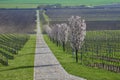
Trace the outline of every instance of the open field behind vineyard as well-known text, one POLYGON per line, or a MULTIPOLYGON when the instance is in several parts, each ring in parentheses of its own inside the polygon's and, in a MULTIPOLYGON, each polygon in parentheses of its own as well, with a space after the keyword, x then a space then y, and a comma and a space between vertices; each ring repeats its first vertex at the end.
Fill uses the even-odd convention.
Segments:
POLYGON ((36 24, 35 20, 36 18, 34 9, 33 11, 31 10, 0 10, 0 33, 34 33, 35 26, 36 24))
POLYGON ((0 0, 0 7, 3 8, 34 8, 38 6, 38 5, 42 5, 55 4, 60 4, 64 6, 71 6, 86 5, 90 6, 99 5, 108 4, 115 3, 119 3, 120 1, 118 0, 108 0, 110 1, 106 0, 88 0, 90 1, 86 0, 75 0, 77 1, 69 0, 61 0, 63 1, 59 0, 0 0))
POLYGON ((83 4, 88 5, 92 4, 90 5, 95 4, 93 5, 100 4, 113 3, 115 3, 120 2, 119 0, 108 0, 110 1, 104 0, 100 0, 102 1, 96 0, 89 1, 85 0, 75 0, 77 1, 70 0, 66 0, 62 1, 58 0, 51 0, 53 1, 49 0, 43 0, 45 1, 37 0, 24 0, 26 1, 22 0, 9 0, 11 1, 7 0, 1 0, 0 2, 3 3, 32 3, 30 4, 34 3, 32 4, 36 3, 40 3, 43 4, 41 3, 45 4, 44 3, 48 4, 52 4, 61 3, 63 5, 67 4, 72 5, 76 5, 80 4, 78 5, 83 4))
POLYGON ((53 8, 49 9, 49 7, 46 11, 46 12, 51 19, 52 20, 53 20, 57 21, 55 20, 60 21, 66 21, 70 16, 74 15, 83 16, 81 17, 88 21, 104 21, 108 20, 113 21, 120 20, 119 15, 120 17, 119 13, 120 15, 120 9, 118 8, 112 8, 114 9, 107 8, 109 9, 101 8, 102 9, 98 8, 88 8, 86 9, 82 8, 84 9, 78 8, 56 8, 58 9, 53 8))
POLYGON ((50 24, 59 23, 64 23, 64 22, 68 23, 68 18, 69 18, 73 15, 80 16, 84 19, 86 20, 87 26, 87 30, 96 30, 94 29, 99 30, 106 30, 104 29, 108 30, 113 29, 115 30, 120 29, 120 23, 119 25, 120 21, 120 17, 119 19, 120 15, 118 14, 120 14, 120 10, 119 8, 111 9, 94 9, 96 8, 90 9, 81 9, 77 8, 71 9, 73 8, 67 9, 68 8, 63 8, 61 9, 48 9, 47 8, 46 13, 50 19, 50 24))

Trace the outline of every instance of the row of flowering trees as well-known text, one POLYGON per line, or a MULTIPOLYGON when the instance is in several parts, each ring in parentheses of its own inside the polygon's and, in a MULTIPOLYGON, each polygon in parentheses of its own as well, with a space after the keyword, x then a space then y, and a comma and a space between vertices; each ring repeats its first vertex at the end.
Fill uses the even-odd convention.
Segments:
POLYGON ((67 42, 69 42, 72 49, 75 53, 76 55, 76 62, 78 62, 78 51, 82 46, 83 45, 86 34, 86 25, 85 20, 78 16, 71 16, 68 20, 69 23, 68 24, 64 23, 60 24, 55 24, 49 27, 50 26, 47 26, 46 31, 46 32, 52 41, 53 40, 55 43, 56 41, 57 47, 60 43, 62 45, 63 49, 64 52, 65 50, 65 46, 67 42))

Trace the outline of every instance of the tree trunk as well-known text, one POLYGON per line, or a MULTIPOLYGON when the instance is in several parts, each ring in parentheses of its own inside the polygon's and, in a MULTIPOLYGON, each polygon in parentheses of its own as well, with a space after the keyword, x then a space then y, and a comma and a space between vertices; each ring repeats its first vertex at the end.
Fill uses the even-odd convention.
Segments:
POLYGON ((56 40, 57 48, 59 43, 58 41, 57 41, 56 40))
POLYGON ((65 42, 63 42, 63 51, 65 51, 65 42))
POLYGON ((77 49, 75 50, 76 56, 76 63, 78 63, 78 50, 77 49))
POLYGON ((80 55, 81 59, 81 65, 82 63, 82 55, 83 53, 81 51, 81 57, 80 55))

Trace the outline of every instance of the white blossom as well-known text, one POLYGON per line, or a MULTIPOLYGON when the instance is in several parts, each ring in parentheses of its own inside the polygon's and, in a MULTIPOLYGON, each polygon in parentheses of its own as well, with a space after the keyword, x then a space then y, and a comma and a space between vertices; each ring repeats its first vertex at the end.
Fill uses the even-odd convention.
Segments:
POLYGON ((60 41, 66 43, 68 39, 68 25, 66 23, 62 23, 59 29, 60 41))
POLYGON ((86 25, 85 20, 78 16, 72 16, 69 20, 69 26, 70 30, 69 31, 69 35, 71 46, 74 50, 77 49, 77 50, 81 48, 82 45, 85 38, 86 32, 86 25))

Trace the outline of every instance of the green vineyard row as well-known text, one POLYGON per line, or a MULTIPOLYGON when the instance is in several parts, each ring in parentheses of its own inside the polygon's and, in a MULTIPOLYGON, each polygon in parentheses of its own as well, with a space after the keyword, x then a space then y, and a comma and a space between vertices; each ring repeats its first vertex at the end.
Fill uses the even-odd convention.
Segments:
POLYGON ((19 50, 21 50, 25 43, 29 40, 29 36, 24 34, 0 34, 0 63, 3 65, 8 65, 9 64, 8 61, 10 59, 14 59, 14 55, 17 55, 19 50))

